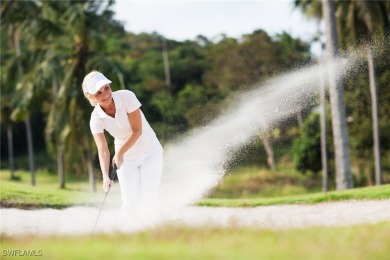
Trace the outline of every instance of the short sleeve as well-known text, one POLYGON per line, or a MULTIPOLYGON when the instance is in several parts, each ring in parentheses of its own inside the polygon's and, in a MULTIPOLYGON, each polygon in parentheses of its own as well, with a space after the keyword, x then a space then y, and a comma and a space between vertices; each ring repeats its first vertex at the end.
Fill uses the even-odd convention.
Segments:
POLYGON ((129 113, 133 112, 140 107, 141 107, 141 105, 140 101, 139 101, 134 93, 130 91, 125 91, 123 96, 124 96, 123 100, 125 108, 126 108, 126 112, 129 113))
POLYGON ((91 117, 90 124, 91 133, 93 134, 102 133, 104 132, 104 126, 102 120, 96 117, 91 117))

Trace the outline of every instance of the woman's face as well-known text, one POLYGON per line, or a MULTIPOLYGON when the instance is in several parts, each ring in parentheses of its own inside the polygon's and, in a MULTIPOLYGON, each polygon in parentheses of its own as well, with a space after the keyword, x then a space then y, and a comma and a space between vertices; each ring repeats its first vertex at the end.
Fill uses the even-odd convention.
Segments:
POLYGON ((112 92, 111 88, 109 84, 102 86, 94 95, 92 95, 96 102, 101 106, 109 105, 111 103, 112 99, 112 92))

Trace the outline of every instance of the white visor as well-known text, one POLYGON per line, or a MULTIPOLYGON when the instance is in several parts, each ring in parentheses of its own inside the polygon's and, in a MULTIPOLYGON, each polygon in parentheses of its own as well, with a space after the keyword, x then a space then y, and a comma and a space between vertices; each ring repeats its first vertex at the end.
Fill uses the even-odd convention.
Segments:
POLYGON ((103 86, 112 82, 101 73, 97 73, 87 82, 86 87, 86 92, 93 95, 103 86))

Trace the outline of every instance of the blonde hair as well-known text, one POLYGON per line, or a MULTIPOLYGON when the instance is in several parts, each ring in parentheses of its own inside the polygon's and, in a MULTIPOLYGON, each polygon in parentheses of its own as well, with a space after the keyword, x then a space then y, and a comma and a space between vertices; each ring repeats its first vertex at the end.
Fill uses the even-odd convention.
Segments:
POLYGON ((99 73, 98 71, 94 70, 93 70, 85 76, 82 84, 82 88, 84 96, 85 96, 93 107, 94 107, 98 104, 97 103, 93 98, 91 94, 87 93, 87 83, 95 74, 99 73))

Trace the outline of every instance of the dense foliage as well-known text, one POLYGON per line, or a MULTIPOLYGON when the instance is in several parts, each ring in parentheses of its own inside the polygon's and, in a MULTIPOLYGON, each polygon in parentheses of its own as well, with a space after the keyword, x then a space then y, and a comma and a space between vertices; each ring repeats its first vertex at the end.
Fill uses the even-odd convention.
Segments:
POLYGON ((321 161, 320 126, 319 121, 319 114, 313 113, 307 119, 300 129, 300 133, 299 137, 294 140, 293 149, 294 157, 294 161, 296 168, 300 171, 305 172, 309 170, 315 173, 317 173, 321 170, 322 166, 321 161))
MULTIPOLYGON (((165 38, 157 33, 146 33, 136 34, 125 31, 123 25, 116 21, 112 9, 113 1, 80 0, 76 1, 3 1, 1 8, 1 121, 1 158, 3 166, 8 156, 7 143, 7 129, 12 128, 16 157, 26 153, 24 124, 20 123, 28 117, 32 120, 35 151, 46 151, 55 161, 59 149, 64 149, 65 171, 74 175, 83 175, 86 171, 86 161, 97 155, 88 127, 89 115, 92 109, 82 95, 81 84, 84 75, 94 69, 102 71, 113 81, 112 90, 127 88, 135 92, 143 105, 143 110, 161 140, 165 142, 190 129, 207 123, 224 108, 224 100, 237 91, 243 91, 253 83, 312 62, 310 43, 294 38, 286 32, 271 36, 261 28, 238 39, 223 37, 214 42, 201 35, 194 39, 181 42, 165 38), (163 55, 165 43, 169 63, 170 80, 166 78, 163 55)), ((352 154, 358 158, 368 160, 372 150, 372 143, 369 100, 367 96, 367 73, 362 73, 346 81, 348 113, 353 119, 350 126, 352 154)), ((385 89, 390 85, 390 77, 387 46, 379 55, 377 66, 383 155, 389 157, 390 144, 389 91, 385 89)), ((317 156, 298 169, 319 171, 317 148, 318 129, 314 118, 302 127, 310 132, 309 136, 302 134, 297 142, 306 143, 315 138, 308 148, 317 156)), ((390 161, 385 159, 384 164, 389 169, 390 161)), ((297 124, 290 124, 291 129, 297 124)))

